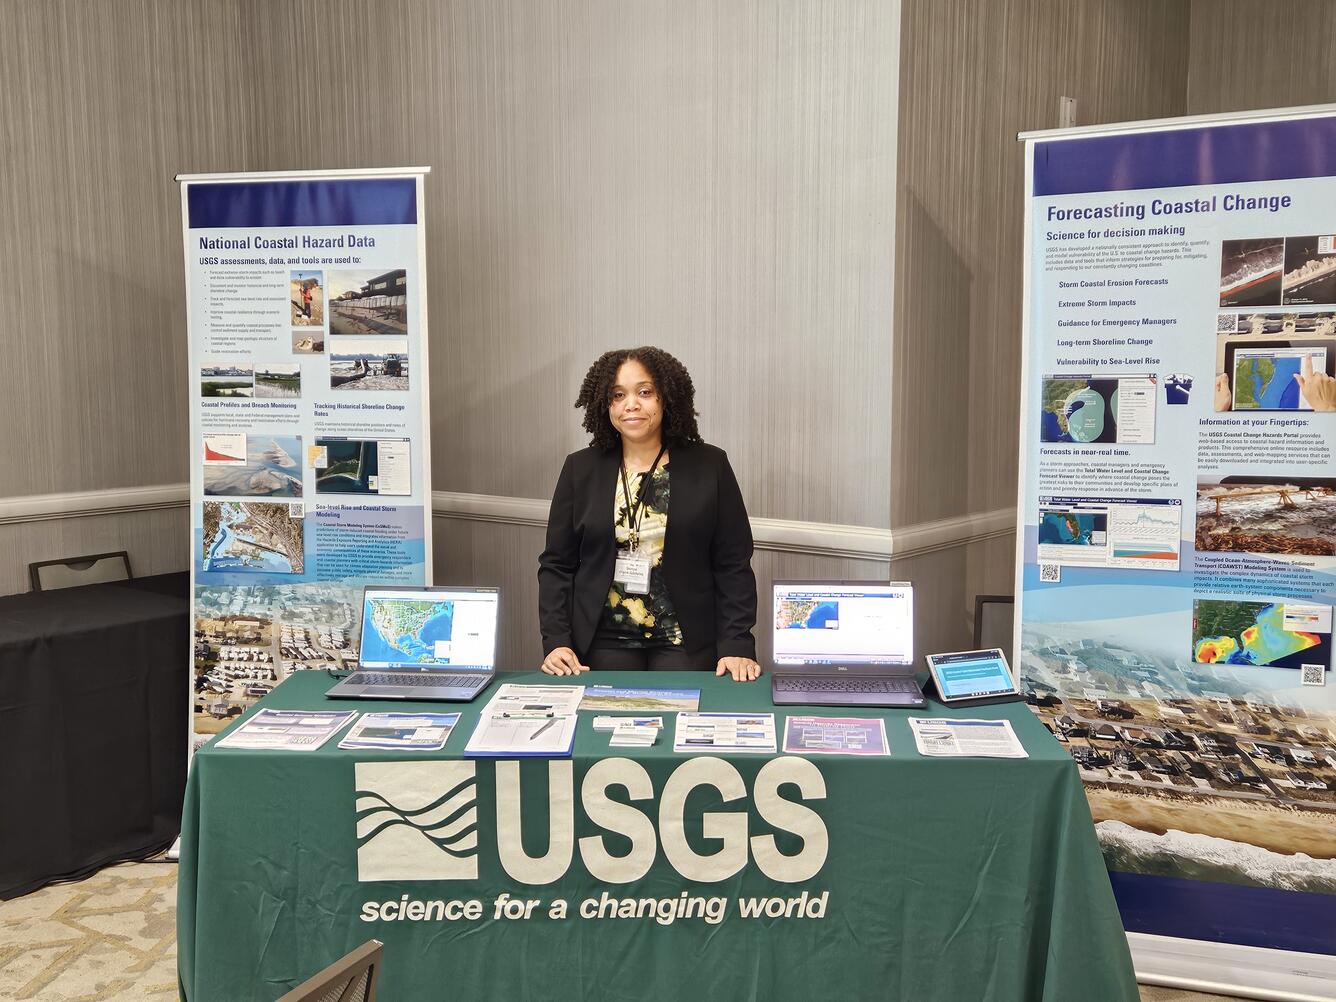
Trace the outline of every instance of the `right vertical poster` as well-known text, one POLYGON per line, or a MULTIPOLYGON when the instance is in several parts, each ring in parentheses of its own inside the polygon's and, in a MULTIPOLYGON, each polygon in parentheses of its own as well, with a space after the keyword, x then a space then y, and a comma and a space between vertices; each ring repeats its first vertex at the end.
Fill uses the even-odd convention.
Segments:
POLYGON ((1015 650, 1032 706, 1079 766, 1128 932, 1328 956, 1336 954, 1336 685, 1331 682, 1336 567, 1336 108, 1207 120, 1182 120, 1024 136, 1027 160, 1025 328, 1015 650))

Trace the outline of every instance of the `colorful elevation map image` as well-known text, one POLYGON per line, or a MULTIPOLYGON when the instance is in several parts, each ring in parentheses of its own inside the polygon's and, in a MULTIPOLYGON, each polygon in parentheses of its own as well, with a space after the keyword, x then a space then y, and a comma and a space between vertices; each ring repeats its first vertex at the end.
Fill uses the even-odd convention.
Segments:
POLYGON ((838 602, 780 599, 776 603, 776 625, 778 629, 838 629, 839 618, 838 602))
POLYGON ((1234 391, 1233 410, 1261 409, 1294 410, 1301 406, 1299 385, 1295 377, 1300 373, 1301 361, 1300 357, 1280 356, 1256 356, 1239 353, 1235 360, 1234 391))
POLYGON ((1043 384, 1043 396, 1041 418, 1041 441, 1081 443, 1113 442, 1117 440, 1117 379, 1044 379, 1043 384))
POLYGON ((448 654, 438 655, 436 645, 441 642, 448 644, 452 638, 453 601, 410 601, 372 597, 366 630, 362 638, 361 659, 363 663, 414 663, 425 664, 448 663, 448 654))
POLYGON ((1209 664, 1213 663, 1283 667, 1298 667, 1304 663, 1329 663, 1330 634, 1285 630, 1284 625, 1284 604, 1215 600, 1199 600, 1194 605, 1193 655, 1196 663, 1209 664))
POLYGON ((303 519, 290 517, 287 503, 219 502, 206 501, 203 505, 203 551, 202 570, 208 572, 258 572, 298 574, 304 570, 303 519))
POLYGON ((1043 512, 1040 519, 1039 536, 1039 543, 1074 545, 1103 545, 1103 540, 1095 542, 1094 533, 1105 533, 1107 529, 1107 515, 1093 513, 1043 512))

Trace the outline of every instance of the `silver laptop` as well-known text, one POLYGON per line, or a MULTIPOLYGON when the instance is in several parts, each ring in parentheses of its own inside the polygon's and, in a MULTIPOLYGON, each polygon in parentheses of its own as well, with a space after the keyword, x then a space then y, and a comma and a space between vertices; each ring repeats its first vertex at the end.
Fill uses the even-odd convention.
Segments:
POLYGON ((773 624, 772 694, 774 704, 881 707, 916 707, 927 703, 914 678, 913 591, 911 583, 776 581, 773 585, 773 624))
POLYGON ((495 675, 499 589, 455 587, 386 587, 367 587, 364 592, 360 655, 357 670, 326 693, 333 698, 386 699, 429 701, 470 701, 483 691, 495 675))

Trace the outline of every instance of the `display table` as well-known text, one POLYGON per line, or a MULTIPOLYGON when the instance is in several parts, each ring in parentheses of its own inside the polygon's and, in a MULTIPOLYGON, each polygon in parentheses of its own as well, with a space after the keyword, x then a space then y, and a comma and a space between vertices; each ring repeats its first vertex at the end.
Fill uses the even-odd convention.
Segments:
POLYGON ((0 598, 0 806, 0 900, 20 896, 58 878, 80 875, 117 860, 142 857, 169 845, 177 834, 185 779, 190 644, 188 575, 183 573, 0 598))
MULTIPOLYGON (((270 1000, 369 938, 386 943, 380 987, 386 999, 758 999, 1053 1000, 1135 1000, 1138 996, 1125 939, 1075 764, 1021 703, 924 714, 1009 718, 1031 757, 1025 760, 924 759, 915 752, 905 710, 774 709, 781 743, 785 715, 885 716, 890 758, 678 755, 672 752, 672 713, 651 749, 614 748, 582 712, 573 759, 465 760, 461 756, 486 695, 471 705, 374 703, 326 700, 331 681, 323 672, 304 672, 285 681, 259 705, 283 709, 458 709, 464 714, 442 753, 338 751, 336 737, 316 752, 268 752, 205 747, 194 759, 187 789, 178 898, 179 967, 183 996, 191 1002, 270 1000), (371 853, 386 803, 397 806, 401 854, 371 853)), ((702 672, 596 672, 578 679, 603 684, 701 688, 701 711, 771 710, 768 680, 745 686, 702 672)), ((505 681, 552 683, 537 673, 505 676, 505 681)))

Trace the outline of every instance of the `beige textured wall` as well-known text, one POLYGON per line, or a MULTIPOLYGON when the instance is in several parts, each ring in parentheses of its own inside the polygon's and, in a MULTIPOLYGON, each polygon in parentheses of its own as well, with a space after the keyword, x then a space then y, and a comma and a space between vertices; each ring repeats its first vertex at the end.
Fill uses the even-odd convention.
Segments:
MULTIPOLYGON (((1105 0, 1071 3, 1011 0, 982 4, 963 0, 905 0, 902 48, 895 320, 891 516, 895 526, 1015 506, 1022 326, 1023 238, 1023 146, 1015 140, 1017 132, 1057 127, 1059 97, 1075 97, 1077 125, 1173 116, 1184 112, 1188 15, 1187 1, 1105 0)), ((892 574, 917 582, 919 651, 959 649, 971 640, 974 595, 1013 592, 1014 535, 892 562, 892 574)))
POLYGON ((754 515, 877 526, 888 525, 888 379, 891 329, 896 87, 896 4, 880 0, 775 3, 594 0, 573 4, 497 0, 428 4, 346 3, 269 5, 255 60, 256 157, 269 168, 430 164, 427 205, 434 481, 438 490, 527 497, 548 496, 565 453, 585 444, 572 403, 587 364, 607 348, 654 342, 678 355, 694 373, 704 436, 729 451, 754 515), (265 112, 304 92, 322 96, 300 112, 311 127, 293 129, 290 116, 265 112), (377 24, 365 42, 330 25, 377 24))
POLYGON ((1059 4, 1045 0, 905 0, 902 53, 896 287, 894 429, 891 515, 894 526, 1013 505, 1016 491, 1023 256, 1023 146, 1016 141, 1017 132, 1056 127, 1060 96, 1077 98, 1077 125, 1173 116, 1184 112, 1188 13, 1186 0, 1106 0, 1059 4))
POLYGON ((83 3, 6 0, 0 9, 0 273, 6 276, 0 336, 6 376, 0 396, 0 497, 181 482, 187 478, 186 358, 179 196, 171 177, 178 171, 244 169, 252 165, 241 45, 242 13, 235 3, 165 3, 147 0, 83 3))
POLYGON ((1282 4, 1260 0, 1191 0, 1191 44, 1189 49, 1186 113, 1208 114, 1336 102, 1336 6, 1326 0, 1289 0, 1282 4))

